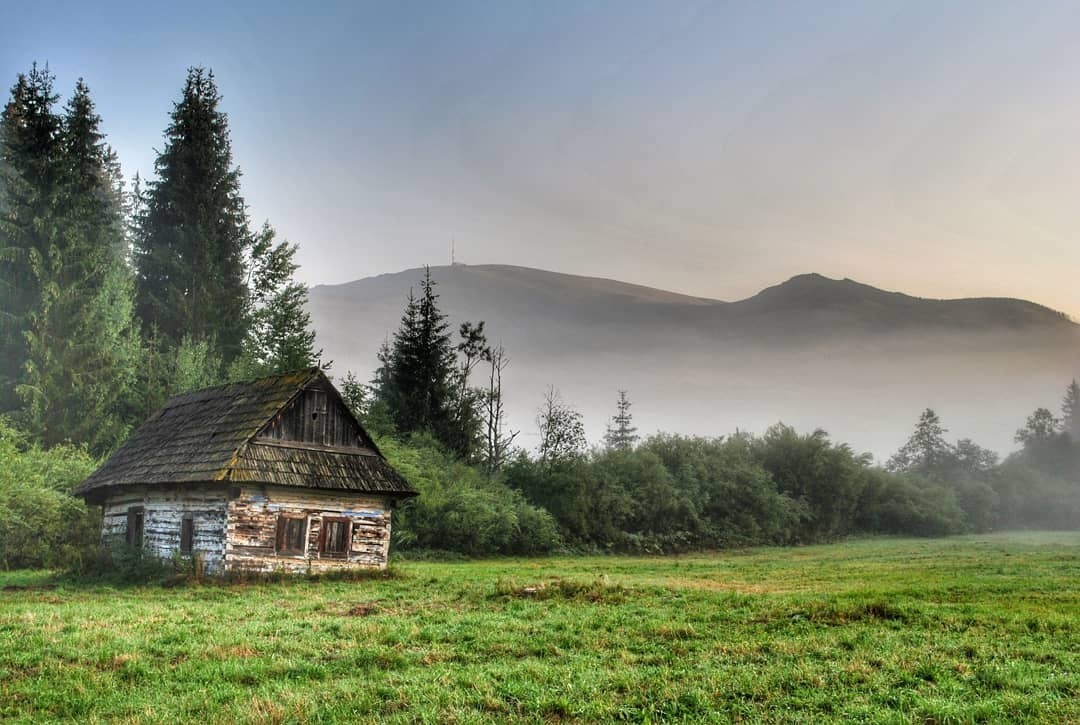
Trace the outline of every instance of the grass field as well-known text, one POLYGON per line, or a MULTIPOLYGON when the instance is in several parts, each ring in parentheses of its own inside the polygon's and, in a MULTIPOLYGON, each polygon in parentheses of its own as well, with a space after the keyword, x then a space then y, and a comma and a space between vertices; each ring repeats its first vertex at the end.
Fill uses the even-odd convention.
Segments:
POLYGON ((878 539, 796 549, 767 549, 667 558, 574 558, 397 564, 387 579, 133 588, 66 584, 40 572, 0 573, 0 717, 26 720, 216 722, 340 721, 631 720, 946 722, 1013 721, 1080 722, 1080 533, 1037 533, 967 537, 939 540, 878 539))

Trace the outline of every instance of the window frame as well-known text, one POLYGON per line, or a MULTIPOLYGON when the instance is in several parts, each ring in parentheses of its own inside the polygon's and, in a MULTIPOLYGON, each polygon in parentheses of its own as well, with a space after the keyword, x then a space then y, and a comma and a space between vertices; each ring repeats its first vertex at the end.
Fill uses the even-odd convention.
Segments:
POLYGON ((281 513, 277 518, 275 541, 275 555, 279 556, 300 557, 306 557, 309 546, 310 517, 304 515, 281 513), (298 549, 288 547, 288 528, 290 522, 301 522, 302 532, 300 539, 302 546, 298 549))
POLYGON ((342 516, 325 516, 320 520, 319 553, 321 558, 340 559, 346 560, 350 557, 353 532, 353 522, 351 518, 342 516), (328 546, 329 542, 328 531, 330 524, 339 524, 344 526, 343 543, 344 548, 340 551, 331 551, 328 546))

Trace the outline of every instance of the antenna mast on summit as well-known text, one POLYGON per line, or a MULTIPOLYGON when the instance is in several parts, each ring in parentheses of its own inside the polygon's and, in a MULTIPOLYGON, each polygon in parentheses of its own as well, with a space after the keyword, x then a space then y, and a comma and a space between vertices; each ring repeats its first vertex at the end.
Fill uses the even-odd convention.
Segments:
POLYGON ((456 254, 456 239, 452 237, 451 250, 451 256, 450 258, 451 266, 454 266, 455 262, 456 254))

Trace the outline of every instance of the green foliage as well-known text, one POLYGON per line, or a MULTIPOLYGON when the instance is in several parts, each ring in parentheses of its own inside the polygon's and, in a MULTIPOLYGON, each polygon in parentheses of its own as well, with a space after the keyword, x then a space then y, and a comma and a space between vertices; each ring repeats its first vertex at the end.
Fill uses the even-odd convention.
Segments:
POLYGON ((80 561, 85 554, 96 548, 100 530, 100 519, 88 511, 82 501, 71 496, 71 490, 90 473, 98 463, 84 449, 63 445, 46 451, 29 443, 4 419, 0 418, 0 568, 38 567, 66 567, 80 561))
POLYGON ((212 344, 212 353, 227 365, 239 356, 248 328, 248 290, 245 284, 245 253, 252 243, 245 204, 239 189, 240 172, 233 165, 227 117, 219 107, 221 99, 213 73, 197 67, 189 69, 181 99, 174 106, 165 135, 165 145, 155 161, 156 179, 148 183, 142 215, 137 221, 134 258, 137 274, 137 311, 147 331, 154 325, 167 350, 177 346, 185 336, 212 344))
POLYGON ((581 413, 562 400, 560 392, 552 385, 546 392, 544 401, 537 414, 536 422, 540 439, 538 453, 541 461, 548 466, 559 466, 580 458, 585 454, 586 442, 583 420, 581 413))
MULTIPOLYGON (((953 487, 914 476, 901 476, 871 466, 868 456, 855 454, 848 446, 833 443, 822 430, 803 436, 787 426, 776 425, 759 438, 742 434, 723 440, 664 435, 653 436, 633 450, 609 450, 552 464, 521 456, 506 468, 506 481, 531 502, 551 512, 568 543, 578 548, 638 552, 674 552, 713 547, 826 541, 849 535, 875 532, 938 535, 965 531, 970 520, 953 487)), ((965 493, 975 499, 973 507, 995 495, 981 483, 971 482, 965 493)))
POLYGON ((953 490, 936 482, 913 475, 896 475, 877 469, 868 469, 861 476, 864 487, 860 494, 859 506, 854 521, 858 529, 867 532, 929 536, 942 536, 965 531, 968 527, 965 511, 961 507, 953 490))
POLYGON ((12 215, 0 228, 0 244, 13 264, 3 269, 4 287, 20 294, 12 320, 21 329, 22 343, 17 350, 7 343, 9 368, 4 377, 17 379, 15 390, 22 405, 21 418, 32 435, 47 446, 69 440, 85 443, 98 453, 116 446, 128 430, 139 350, 132 303, 133 286, 125 260, 124 195, 116 156, 106 145, 87 85, 80 80, 61 117, 53 111, 52 75, 35 68, 22 85, 16 84, 4 118, 3 176, 8 179, 2 204, 12 215))
POLYGON ((55 212, 58 207, 63 175, 62 120, 54 107, 59 98, 53 89, 54 78, 47 66, 40 69, 35 63, 30 72, 18 76, 0 120, 0 412, 14 410, 20 405, 15 390, 24 373, 24 365, 29 353, 25 334, 30 330, 30 316, 37 306, 41 291, 34 265, 40 266, 51 248, 62 247, 62 227, 55 212))
POLYGON ((446 316, 439 307, 434 279, 426 267, 419 299, 410 290, 399 326, 391 342, 384 343, 378 354, 379 365, 371 388, 380 414, 385 413, 399 435, 428 432, 459 458, 466 461, 475 459, 482 446, 481 393, 470 386, 469 376, 476 364, 489 355, 482 323, 465 323, 460 327, 461 343, 454 347, 446 316))
POLYGON ((633 424, 633 417, 630 411, 631 404, 626 390, 620 390, 617 402, 617 412, 609 422, 604 439, 605 446, 610 449, 625 450, 633 448, 639 440, 637 429, 633 424))
POLYGON ((426 269, 419 300, 410 291, 398 330, 394 333, 392 344, 384 348, 380 357, 381 369, 376 375, 376 395, 386 406, 396 430, 402 435, 425 431, 432 433, 442 440, 452 416, 451 393, 454 354, 445 314, 438 309, 438 296, 434 290, 436 284, 426 269))
POLYGON ((1067 387, 1061 406, 1062 417, 1061 422, 1061 429, 1071 437, 1074 442, 1080 442, 1080 384, 1074 378, 1067 387))
MULTIPOLYGON (((1035 458, 1029 453, 1011 457, 995 472, 990 484, 997 496, 997 510, 996 523, 998 528, 1035 528, 1075 530, 1080 519, 1080 467, 1075 462, 1080 456, 1074 445, 1071 449, 1074 469, 1068 477, 1061 474, 1058 465, 1046 465, 1046 461, 1035 458)), ((1063 446, 1063 436, 1054 441, 1063 446)))
POLYGON ((217 385, 223 382, 221 375, 222 364, 209 341, 184 336, 176 348, 169 388, 169 396, 217 385))
POLYGON ((471 374, 480 362, 490 359, 492 352, 488 345, 484 329, 485 323, 481 321, 477 323, 465 322, 459 326, 459 341, 455 348, 457 365, 452 373, 451 382, 452 397, 450 418, 445 433, 441 436, 450 450, 463 460, 472 461, 480 459, 485 445, 484 436, 484 423, 482 416, 485 390, 471 385, 471 374))
POLYGON ((921 415, 914 431, 909 439, 890 460, 887 465, 888 470, 904 473, 911 473, 923 476, 940 478, 944 476, 947 468, 954 462, 954 451, 945 439, 944 434, 948 431, 943 426, 939 417, 932 409, 927 408, 921 415))
POLYGON ((260 376, 312 367, 320 355, 314 350, 315 334, 307 308, 308 292, 307 287, 293 278, 299 266, 294 260, 298 247, 285 241, 276 242, 274 231, 267 222, 255 237, 250 254, 250 277, 249 284, 251 295, 250 326, 242 354, 233 364, 230 373, 231 379, 251 379, 260 376))
POLYGON ((805 505, 806 514, 792 533, 794 541, 802 543, 831 539, 854 532, 853 523, 863 482, 861 474, 869 464, 868 457, 856 456, 848 446, 831 442, 825 432, 819 429, 808 435, 800 435, 788 426, 776 424, 751 446, 755 457, 774 480, 780 493, 805 505))
POLYGON ((1038 408, 1028 417, 1023 428, 1018 429, 1014 437, 1015 442, 1021 444, 1025 449, 1043 444, 1056 435, 1061 422, 1046 408, 1038 408))
POLYGON ((953 445, 945 442, 940 421, 930 410, 924 413, 915 434, 889 464, 908 471, 910 483, 899 491, 907 514, 891 517, 892 523, 885 530, 908 532, 957 530, 953 523, 962 522, 961 529, 984 531, 999 528, 1075 528, 1080 520, 1075 514, 1080 508, 1080 447, 1067 432, 1062 432, 1058 421, 1047 408, 1038 408, 1015 435, 1022 448, 1000 465, 996 454, 964 438, 953 445), (940 522, 919 524, 910 516, 919 511, 939 514, 940 522), (934 450, 933 465, 926 464, 927 456, 917 451, 934 450), (918 504, 918 496, 930 494, 930 502, 918 504), (961 518, 952 510, 957 507, 963 513, 961 518))
POLYGON ((500 554, 538 554, 552 551, 561 544, 556 524, 548 512, 531 505, 518 493, 491 479, 446 451, 429 435, 414 435, 406 444, 390 438, 380 441, 380 447, 389 460, 422 494, 396 513, 393 529, 396 544, 401 549, 435 550, 453 551, 472 556, 500 554))
POLYGON ((390 437, 396 435, 386 404, 375 397, 373 386, 361 383, 352 371, 347 371, 345 376, 336 385, 344 401, 351 411, 363 425, 369 434, 377 438, 390 437))
POLYGON ((745 435, 737 435, 726 440, 659 434, 646 440, 641 447, 658 456, 675 481, 679 494, 695 507, 700 524, 700 546, 743 546, 758 543, 785 543, 800 521, 808 517, 807 505, 780 492, 772 477, 757 461, 752 438, 745 435))

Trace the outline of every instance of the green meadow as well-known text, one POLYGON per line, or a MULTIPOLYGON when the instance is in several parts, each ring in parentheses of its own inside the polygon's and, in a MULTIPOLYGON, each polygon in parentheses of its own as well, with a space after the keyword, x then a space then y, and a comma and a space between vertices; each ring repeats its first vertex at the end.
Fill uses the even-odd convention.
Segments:
POLYGON ((123 587, 74 581, 46 572, 0 572, 0 718, 25 721, 252 722, 714 721, 719 722, 1080 722, 1080 533, 1014 533, 937 539, 871 539, 803 548, 767 548, 665 558, 594 557, 395 563, 388 575, 361 579, 123 587))

